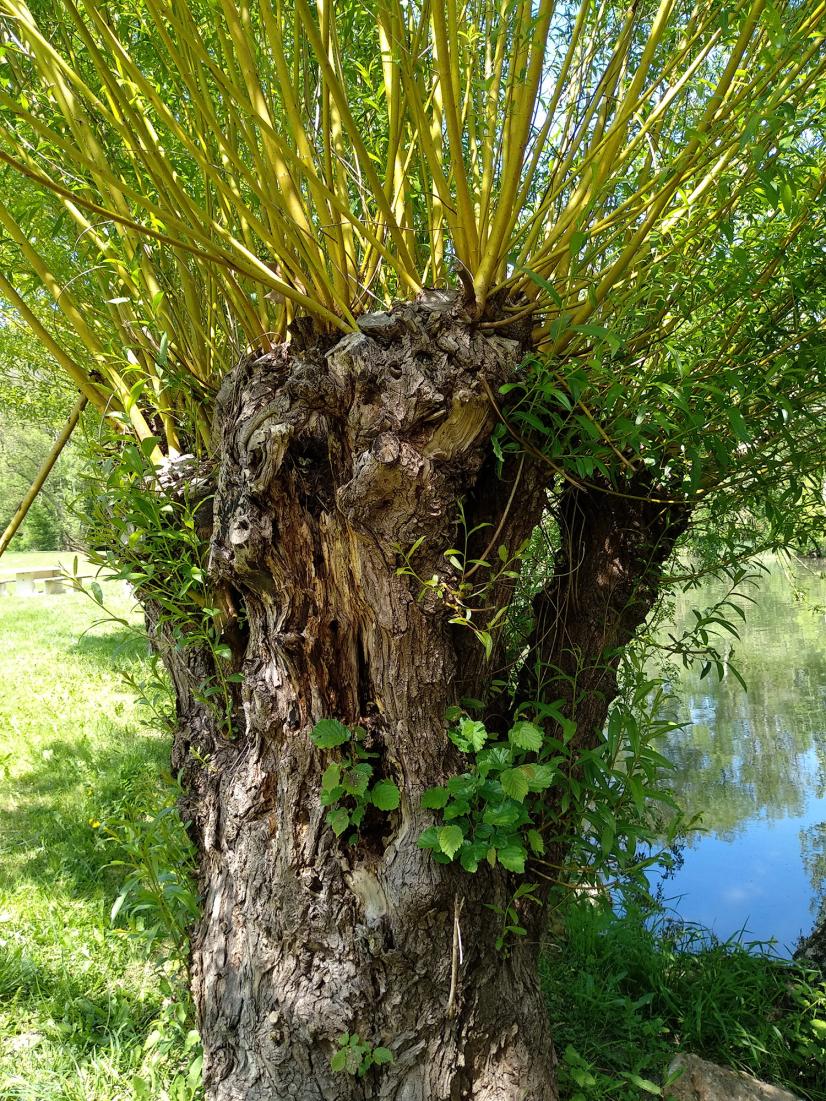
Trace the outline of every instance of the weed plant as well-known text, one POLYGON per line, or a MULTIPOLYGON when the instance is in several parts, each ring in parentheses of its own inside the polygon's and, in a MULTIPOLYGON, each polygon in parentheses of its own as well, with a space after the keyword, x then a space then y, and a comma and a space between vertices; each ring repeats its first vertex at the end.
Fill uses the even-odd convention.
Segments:
POLYGON ((660 1095, 672 1057, 682 1049, 721 1064, 735 1067, 787 1088, 808 1101, 826 1101, 826 984, 822 976, 777 957, 770 944, 746 941, 742 936, 721 942, 703 928, 672 920, 666 913, 630 906, 621 914, 604 905, 582 900, 568 903, 558 911, 540 969, 560 1057, 561 1097, 568 1101, 639 1101, 644 1094, 660 1095))

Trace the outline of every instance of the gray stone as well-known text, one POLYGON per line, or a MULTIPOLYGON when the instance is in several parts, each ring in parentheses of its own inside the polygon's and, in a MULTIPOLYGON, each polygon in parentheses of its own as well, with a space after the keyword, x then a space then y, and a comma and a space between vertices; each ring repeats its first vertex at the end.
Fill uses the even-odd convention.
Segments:
POLYGON ((667 1101, 802 1101, 797 1096, 784 1089, 761 1081, 749 1075, 705 1061, 694 1055, 677 1055, 669 1068, 669 1076, 682 1067, 683 1072, 679 1079, 664 1091, 667 1101))

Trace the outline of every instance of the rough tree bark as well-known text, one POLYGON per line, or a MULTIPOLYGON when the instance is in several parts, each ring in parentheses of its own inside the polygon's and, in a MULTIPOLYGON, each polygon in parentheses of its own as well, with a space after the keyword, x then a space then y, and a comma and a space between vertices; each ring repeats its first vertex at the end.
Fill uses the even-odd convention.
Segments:
MULTIPOLYGON (((492 947, 502 920, 488 904, 504 906, 515 886, 508 873, 485 865, 474 875, 435 863, 416 841, 433 819, 419 807, 421 792, 460 769, 442 717, 461 694, 484 695, 488 672, 468 631, 452 625, 443 601, 418 598, 418 582, 397 573, 398 551, 423 538, 414 562, 422 577, 450 572, 442 551, 455 542, 459 499, 465 500, 470 522, 497 517, 497 544, 519 545, 543 515, 547 473, 529 459, 509 464, 498 478, 488 444, 495 418, 483 387, 495 389, 523 358, 519 341, 482 334, 448 295, 431 293, 416 303, 361 319, 360 331, 328 347, 285 348, 245 361, 229 376, 219 396, 216 422, 217 474, 209 572, 228 612, 226 636, 242 676, 232 737, 226 737, 193 688, 209 674, 209 654, 162 646, 175 682, 180 718, 173 759, 189 792, 187 811, 199 849, 204 912, 192 942, 193 984, 205 1053, 204 1076, 209 1101, 367 1101, 556 1101, 550 1031, 537 979, 538 928, 504 960, 492 947), (367 815, 357 847, 334 838, 319 801, 320 775, 335 753, 316 750, 308 733, 322 716, 365 727, 379 774, 396 782, 403 795, 398 813, 367 815), (391 1049, 395 1060, 357 1080, 329 1069, 337 1037, 346 1031, 391 1049)), ((598 532, 592 539, 601 562, 615 551, 598 532)), ((588 644, 604 651, 606 636, 592 633, 588 644)))
POLYGON ((533 627, 516 692, 517 701, 536 699, 563 700, 565 714, 577 723, 574 746, 592 748, 602 732, 610 705, 618 693, 617 671, 621 655, 657 599, 663 565, 686 526, 689 513, 683 505, 658 498, 640 477, 615 487, 568 485, 562 493, 557 513, 561 540, 551 579, 533 599, 533 627))

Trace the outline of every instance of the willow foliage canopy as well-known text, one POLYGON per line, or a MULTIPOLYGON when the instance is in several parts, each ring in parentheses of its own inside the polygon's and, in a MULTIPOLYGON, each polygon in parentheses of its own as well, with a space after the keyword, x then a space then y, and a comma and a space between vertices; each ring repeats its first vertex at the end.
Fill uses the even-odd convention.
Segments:
MULTIPOLYGON (((751 231, 788 250, 822 193, 815 127, 822 108, 823 9, 821 4, 539 4, 530 3, 309 5, 3 3, 2 159, 9 169, 2 221, 8 255, 2 293, 97 407, 122 407, 139 435, 147 433, 148 410, 163 410, 169 446, 175 447, 176 422, 201 409, 239 350, 281 341, 295 317, 309 316, 323 329, 351 331, 359 314, 417 294, 426 286, 460 286, 478 320, 493 327, 526 315, 536 324, 535 340, 550 357, 586 355, 595 337, 581 326, 599 324, 642 348, 651 333, 683 333, 681 280, 751 231), (761 190, 771 214, 752 229, 746 211, 761 190), (772 240, 772 222, 786 214, 780 237, 772 240), (47 308, 41 288, 54 297, 60 315, 47 308)), ((778 261, 761 241, 768 284, 778 261)), ((737 302, 725 320, 735 327, 747 304, 737 302)))
POLYGON ((788 537, 802 493, 820 477, 824 391, 824 2, 613 0, 322 1, 146 0, 0 0, 0 286, 6 331, 25 324, 103 424, 100 511, 89 532, 99 554, 134 583, 178 696, 174 760, 187 793, 183 809, 199 847, 204 914, 193 934, 193 973, 209 1098, 552 1099, 551 1034, 536 981, 536 946, 548 884, 632 862, 657 786, 658 757, 637 722, 652 686, 620 662, 658 595, 674 544, 698 517, 748 506, 770 545, 788 537))

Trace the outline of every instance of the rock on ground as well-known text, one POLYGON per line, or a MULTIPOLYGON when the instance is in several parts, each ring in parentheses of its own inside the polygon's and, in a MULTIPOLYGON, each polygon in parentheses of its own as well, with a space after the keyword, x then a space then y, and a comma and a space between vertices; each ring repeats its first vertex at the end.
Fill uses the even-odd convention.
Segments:
POLYGON ((784 1089, 758 1080, 749 1075, 705 1061, 694 1055, 679 1055, 673 1061, 669 1069, 670 1073, 684 1067, 682 1076, 664 1092, 667 1101, 801 1101, 797 1096, 784 1089))

